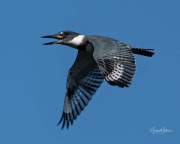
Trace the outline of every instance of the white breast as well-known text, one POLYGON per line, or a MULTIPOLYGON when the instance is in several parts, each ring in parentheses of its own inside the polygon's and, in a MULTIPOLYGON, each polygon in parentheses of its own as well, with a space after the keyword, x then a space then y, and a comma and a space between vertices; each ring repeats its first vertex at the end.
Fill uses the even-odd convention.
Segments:
POLYGON ((78 46, 84 43, 85 41, 85 36, 83 35, 79 35, 75 37, 69 42, 72 43, 74 45, 78 46))

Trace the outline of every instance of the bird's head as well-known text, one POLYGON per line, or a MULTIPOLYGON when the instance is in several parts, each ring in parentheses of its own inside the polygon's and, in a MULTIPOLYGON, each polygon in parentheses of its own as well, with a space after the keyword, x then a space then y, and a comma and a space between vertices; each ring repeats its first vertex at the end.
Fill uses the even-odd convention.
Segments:
POLYGON ((70 31, 64 31, 60 32, 56 34, 44 36, 41 38, 51 38, 56 39, 56 41, 45 43, 43 44, 46 45, 58 44, 67 45, 72 47, 76 47, 75 48, 82 45, 86 42, 85 36, 80 34, 76 32, 70 31))

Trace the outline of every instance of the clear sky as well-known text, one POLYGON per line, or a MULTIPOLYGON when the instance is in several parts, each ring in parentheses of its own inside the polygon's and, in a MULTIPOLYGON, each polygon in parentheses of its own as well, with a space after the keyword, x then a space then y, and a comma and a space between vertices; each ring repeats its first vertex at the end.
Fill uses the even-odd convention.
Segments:
POLYGON ((103 143, 104 144, 130 144, 134 143, 141 144, 176 144, 180 143, 180 114, 179 116, 180 104, 179 84, 180 78, 180 17, 179 0, 91 0, 87 1, 83 0, 53 0, 49 1, 39 0, 0 0, 0 40, 1 44, 0 49, 0 144, 70 144, 74 143, 83 144, 103 143), (65 90, 67 72, 76 57, 76 50, 63 46, 54 46, 46 47, 41 45, 46 41, 39 37, 58 32, 62 30, 73 30, 85 34, 96 34, 109 36, 127 42, 136 47, 155 48, 156 54, 153 58, 149 58, 138 56, 136 58, 137 68, 134 80, 130 88, 125 89, 109 86, 105 81, 90 103, 78 118, 70 129, 61 131, 56 125, 61 115, 65 90), (165 127, 174 131, 162 135, 156 134, 153 135, 149 130, 154 127, 158 129, 165 127))

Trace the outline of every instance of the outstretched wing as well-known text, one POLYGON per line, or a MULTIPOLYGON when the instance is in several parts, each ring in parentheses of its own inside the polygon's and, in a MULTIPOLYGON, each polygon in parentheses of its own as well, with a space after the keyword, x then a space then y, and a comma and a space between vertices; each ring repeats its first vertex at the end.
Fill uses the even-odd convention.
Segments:
POLYGON ((62 127, 63 129, 66 125, 67 129, 71 124, 72 126, 73 122, 81 112, 87 105, 92 98, 93 95, 100 86, 104 79, 103 75, 100 71, 97 65, 92 56, 86 52, 82 51, 78 51, 78 54, 75 62, 69 71, 67 83, 67 90, 64 101, 64 106, 63 113, 60 120, 58 124, 62 123, 62 127))
POLYGON ((117 40, 107 39, 105 40, 107 41, 100 41, 104 43, 101 51, 100 52, 97 46, 96 48, 94 44, 94 57, 96 61, 98 64, 99 68, 103 73, 105 75, 105 79, 108 83, 112 85, 116 85, 122 87, 128 87, 130 84, 134 75, 136 66, 135 65, 135 60, 131 49, 130 46, 124 43, 116 41, 117 40), (109 40, 109 43, 106 42, 109 40), (108 47, 108 48, 106 47, 107 45, 108 47))

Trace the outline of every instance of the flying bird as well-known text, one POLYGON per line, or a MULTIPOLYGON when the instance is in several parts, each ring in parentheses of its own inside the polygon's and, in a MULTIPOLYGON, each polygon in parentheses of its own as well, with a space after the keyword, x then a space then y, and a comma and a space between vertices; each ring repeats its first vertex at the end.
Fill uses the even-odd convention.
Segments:
POLYGON ((74 48, 78 50, 77 56, 74 63, 69 70, 68 75, 66 86, 66 95, 65 93, 63 112, 58 124, 62 124, 61 125, 62 130, 64 127, 69 128, 70 125, 73 125, 73 122, 88 104, 91 99, 104 80, 108 82, 109 84, 114 86, 118 86, 122 88, 127 87, 130 85, 134 75, 136 67, 135 62, 134 54, 137 54, 149 57, 152 57, 154 54, 154 50, 152 49, 135 48, 124 42, 113 39, 108 37, 95 35, 83 35, 76 32, 70 31, 63 31, 56 34, 44 36, 41 38, 49 38, 56 39, 56 41, 50 42, 43 44, 46 45, 59 44, 69 46, 74 48))

